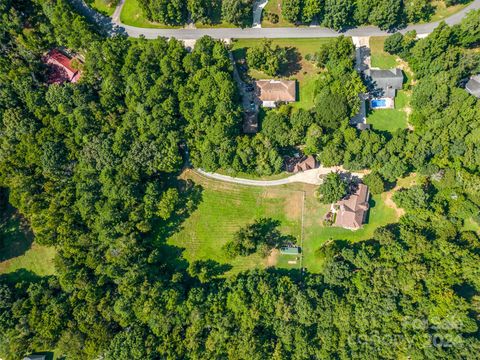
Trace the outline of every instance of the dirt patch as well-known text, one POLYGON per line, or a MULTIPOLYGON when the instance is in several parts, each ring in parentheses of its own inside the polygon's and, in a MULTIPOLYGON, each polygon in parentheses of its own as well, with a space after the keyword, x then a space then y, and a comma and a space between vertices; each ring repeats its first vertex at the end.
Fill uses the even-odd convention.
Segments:
POLYGON ((398 207, 392 199, 393 196, 396 190, 400 189, 398 188, 394 188, 393 190, 386 193, 385 192, 384 202, 387 207, 391 208, 395 211, 398 218, 399 218, 405 214, 405 210, 401 208, 398 207))
POLYGON ((266 263, 266 267, 275 267, 278 262, 278 258, 280 254, 280 251, 277 249, 273 249, 268 257, 267 256, 266 263))
POLYGON ((285 201, 285 206, 284 211, 287 218, 294 220, 300 219, 302 215, 303 201, 303 194, 298 192, 294 193, 287 197, 285 201))

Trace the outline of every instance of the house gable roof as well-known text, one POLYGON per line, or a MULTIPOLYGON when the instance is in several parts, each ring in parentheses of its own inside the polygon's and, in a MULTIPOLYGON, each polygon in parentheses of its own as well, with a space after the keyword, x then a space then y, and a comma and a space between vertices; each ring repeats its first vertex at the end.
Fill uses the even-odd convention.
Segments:
POLYGON ((403 86, 403 73, 401 69, 396 68, 387 70, 377 69, 368 69, 364 72, 367 78, 369 78, 375 87, 375 88, 384 90, 384 96, 393 97, 395 94, 395 90, 400 90, 403 86))
POLYGON ((261 101, 267 102, 271 101, 276 102, 284 101, 282 102, 292 102, 296 101, 296 80, 256 80, 256 85, 259 90, 259 97, 261 101))
POLYGON ((365 220, 365 216, 369 206, 368 202, 369 194, 368 187, 363 184, 359 184, 356 192, 348 197, 337 202, 339 209, 336 216, 335 225, 341 227, 352 229, 356 229, 360 228, 365 220))

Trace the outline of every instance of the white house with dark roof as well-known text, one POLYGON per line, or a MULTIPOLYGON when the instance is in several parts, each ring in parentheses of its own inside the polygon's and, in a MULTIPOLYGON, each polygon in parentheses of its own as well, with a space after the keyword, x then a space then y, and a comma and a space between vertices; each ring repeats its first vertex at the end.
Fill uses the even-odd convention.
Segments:
POLYGON ((472 76, 465 86, 465 89, 472 95, 478 98, 480 98, 480 74, 479 74, 472 76))

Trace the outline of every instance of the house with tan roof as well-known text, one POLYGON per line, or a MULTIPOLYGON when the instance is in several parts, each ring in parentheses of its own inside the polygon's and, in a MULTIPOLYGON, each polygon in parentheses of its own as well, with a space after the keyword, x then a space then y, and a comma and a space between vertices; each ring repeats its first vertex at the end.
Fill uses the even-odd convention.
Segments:
POLYGON ((296 101, 296 80, 256 80, 257 95, 261 102, 263 107, 267 107, 272 108, 276 107, 278 103, 287 103, 296 101))
POLYGON ((369 202, 369 191, 367 186, 363 184, 359 184, 357 190, 352 194, 346 198, 342 199, 332 206, 332 212, 334 212, 336 216, 334 225, 340 227, 352 230, 357 230, 364 224, 369 207, 368 200, 369 202))

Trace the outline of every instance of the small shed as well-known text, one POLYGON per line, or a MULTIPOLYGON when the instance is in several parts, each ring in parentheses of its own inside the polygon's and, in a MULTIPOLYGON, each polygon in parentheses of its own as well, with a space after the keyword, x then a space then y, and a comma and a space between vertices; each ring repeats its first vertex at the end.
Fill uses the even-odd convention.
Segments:
POLYGON ((296 246, 288 246, 280 248, 280 253, 286 255, 299 255, 300 253, 300 248, 296 246))

